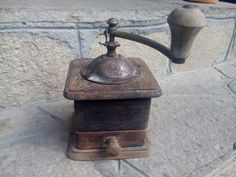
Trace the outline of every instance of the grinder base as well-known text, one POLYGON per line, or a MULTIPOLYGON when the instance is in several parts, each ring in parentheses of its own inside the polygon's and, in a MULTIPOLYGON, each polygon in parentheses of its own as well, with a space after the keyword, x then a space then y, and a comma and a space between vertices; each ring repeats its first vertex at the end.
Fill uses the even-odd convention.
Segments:
MULTIPOLYGON (((78 143, 75 137, 75 135, 73 132, 70 136, 70 140, 68 150, 68 157, 73 160, 78 160, 82 161, 91 160, 108 160, 121 159, 136 158, 140 158, 149 156, 149 145, 147 136, 146 139, 143 145, 138 146, 126 147, 122 147, 121 151, 118 155, 114 156, 110 156, 109 153, 108 155, 105 148, 101 146, 100 148, 86 149, 81 149, 77 147, 78 145, 78 143)), ((113 135, 118 132, 108 131, 113 135)), ((95 134, 100 133, 98 132, 92 132, 95 134)))

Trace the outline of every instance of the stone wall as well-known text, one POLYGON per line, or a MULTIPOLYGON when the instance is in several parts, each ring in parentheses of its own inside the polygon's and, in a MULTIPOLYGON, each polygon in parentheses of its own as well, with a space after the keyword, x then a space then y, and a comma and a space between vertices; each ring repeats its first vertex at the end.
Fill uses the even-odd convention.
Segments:
MULTIPOLYGON (((105 38, 101 35, 106 25, 106 20, 111 17, 121 18, 120 29, 125 31, 137 33, 158 41, 168 46, 170 45, 170 33, 169 28, 166 22, 167 14, 175 7, 180 4, 176 4, 161 10, 150 9, 151 11, 137 9, 135 12, 131 10, 117 11, 108 11, 100 15, 96 13, 96 7, 91 15, 88 11, 66 10, 10 9, 4 8, 0 9, 0 97, 0 109, 10 106, 16 106, 27 103, 46 100, 63 99, 62 95, 68 67, 71 60, 76 58, 95 57, 105 52, 105 48, 97 43, 104 42, 105 38)), ((207 26, 201 32, 194 44, 191 55, 184 65, 179 65, 171 64, 167 58, 156 51, 144 45, 121 39, 116 40, 120 42, 121 46, 117 51, 121 54, 130 57, 138 57, 144 59, 151 69, 157 79, 162 79, 179 72, 185 72, 205 67, 213 67, 217 64, 236 59, 235 28, 235 11, 230 8, 209 8, 202 7, 207 17, 207 26)))

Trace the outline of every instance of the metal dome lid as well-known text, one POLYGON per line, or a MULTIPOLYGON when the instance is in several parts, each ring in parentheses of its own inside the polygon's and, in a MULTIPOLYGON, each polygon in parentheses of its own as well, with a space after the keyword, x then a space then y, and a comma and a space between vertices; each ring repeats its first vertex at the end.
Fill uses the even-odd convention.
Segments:
MULTIPOLYGON (((116 48, 120 46, 120 44, 119 43, 115 41, 115 37, 113 34, 109 34, 109 42, 108 39, 108 30, 104 30, 105 39, 106 39, 105 43, 99 43, 107 47, 107 53, 100 56, 92 60, 90 64, 85 68, 83 68, 80 72, 82 76, 83 77, 88 80, 94 82, 102 84, 112 85, 119 84, 127 83, 135 80, 140 73, 140 67, 136 64, 131 61, 127 58, 123 57, 123 56, 116 53, 116 48)), ((110 18, 107 22, 109 25, 109 30, 116 30, 116 26, 118 22, 118 20, 114 18, 110 18)))
POLYGON ((102 84, 121 84, 130 82, 134 80, 139 76, 140 72, 140 70, 138 66, 137 66, 132 62, 126 58, 120 55, 113 56, 108 56, 104 54, 94 59, 87 67, 82 70, 81 71, 81 75, 86 79, 90 81, 95 82, 102 84))

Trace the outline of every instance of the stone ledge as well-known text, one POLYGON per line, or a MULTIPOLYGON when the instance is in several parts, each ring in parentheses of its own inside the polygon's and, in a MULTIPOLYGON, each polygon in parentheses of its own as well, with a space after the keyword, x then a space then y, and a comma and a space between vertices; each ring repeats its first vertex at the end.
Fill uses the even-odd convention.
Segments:
MULTIPOLYGON (((150 1, 134 0, 128 1, 122 0, 118 3, 114 1, 107 0, 102 2, 98 1, 87 1, 83 0, 77 1, 71 1, 67 3, 63 0, 49 4, 46 0, 38 2, 34 1, 26 3, 14 3, 3 1, 0 2, 0 16, 1 22, 61 22, 65 23, 78 22, 87 22, 106 21, 110 17, 115 17, 119 19, 128 20, 158 20, 168 15, 170 11, 176 7, 181 6, 184 4, 190 4, 192 3, 180 0, 165 1, 163 0, 156 1, 148 0, 150 1)), ((224 18, 235 17, 236 4, 221 2, 215 5, 213 4, 209 5, 209 4, 194 3, 194 5, 198 5, 206 14, 210 18, 224 18)))
POLYGON ((235 156, 232 151, 235 141, 236 132, 235 125, 236 121, 235 117, 236 113, 236 95, 228 89, 227 84, 234 80, 226 76, 232 76, 236 72, 232 68, 231 63, 224 66, 218 67, 223 72, 227 69, 227 73, 223 74, 213 68, 206 68, 199 71, 193 71, 186 73, 180 73, 166 78, 160 82, 163 92, 163 96, 157 99, 153 99, 149 123, 149 130, 151 138, 153 154, 149 158, 133 159, 121 161, 89 161, 85 162, 73 161, 66 157, 66 152, 68 140, 70 117, 73 111, 73 102, 64 100, 55 102, 38 103, 27 105, 17 108, 3 109, 0 113, 0 176, 9 177, 15 176, 20 177, 43 177, 54 176, 61 177, 65 176, 70 177, 103 177, 107 176, 118 177, 141 177, 145 176, 156 177, 202 177, 220 168, 230 159, 235 156))

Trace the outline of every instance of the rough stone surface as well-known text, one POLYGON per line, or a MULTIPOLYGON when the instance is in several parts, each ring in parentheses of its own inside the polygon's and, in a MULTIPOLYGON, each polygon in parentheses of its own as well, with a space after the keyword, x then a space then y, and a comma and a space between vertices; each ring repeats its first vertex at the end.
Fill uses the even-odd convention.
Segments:
POLYGON ((218 21, 214 20, 208 20, 207 25, 206 27, 202 29, 202 30, 195 40, 189 57, 184 65, 172 64, 172 71, 175 72, 190 70, 191 70, 204 67, 209 67, 215 64, 217 64, 224 61, 230 44, 233 33, 234 27, 234 20, 232 19, 229 19, 225 20, 218 21))
POLYGON ((160 83, 164 95, 158 99, 153 99, 149 125, 149 129, 151 140, 152 156, 147 158, 123 160, 78 162, 69 160, 66 155, 71 114, 73 113, 73 101, 40 101, 52 99, 61 100, 66 75, 69 63, 73 59, 79 57, 96 57, 105 52, 105 48, 97 43, 104 42, 104 36, 97 36, 102 33, 107 25, 106 20, 112 16, 120 19, 120 29, 129 32, 135 32, 170 46, 169 28, 166 22, 167 16, 173 8, 189 3, 181 0, 155 0, 105 1, 91 0, 62 0, 22 1, 10 0, 0 2, 0 107, 0 177, 7 177, 17 176, 22 177, 74 176, 103 177, 204 177, 235 177, 235 154, 232 150, 236 135, 236 95, 235 61, 236 57, 235 32, 235 4, 221 2, 215 5, 198 4, 208 18, 208 25, 197 38, 193 47, 191 55, 185 64, 171 67, 168 59, 156 51, 143 45, 126 40, 118 39, 121 45, 117 52, 128 57, 138 57, 144 59, 160 83), (18 107, 8 107, 14 105, 18 107))
MULTIPOLYGON (((157 51, 151 48, 141 44, 131 41, 123 39, 118 38, 115 40, 119 42, 121 46, 117 48, 117 53, 122 55, 126 57, 135 57, 143 59, 147 64, 156 78, 160 78, 161 75, 166 75, 169 71, 168 72, 168 67, 169 59, 157 51)), ((94 58, 102 54, 106 53, 106 48, 103 46, 98 44, 99 42, 103 42, 104 40, 104 36, 99 36, 90 47, 91 49, 89 56, 89 57, 94 58)), ((168 45, 169 41, 168 35, 164 32, 160 32, 158 33, 154 33, 144 36, 157 41, 158 41, 163 44, 168 45)))
POLYGON ((235 23, 235 27, 233 36, 231 40, 231 45, 228 52, 229 52, 227 58, 227 60, 232 61, 236 61, 236 21, 235 23))
POLYGON ((67 159, 66 152, 67 147, 69 130, 68 125, 72 108, 72 102, 66 101, 61 101, 54 103, 48 103, 25 106, 20 108, 13 108, 7 111, 5 110, 1 111, 0 116, 0 160, 0 177, 7 177, 15 176, 24 177, 33 177, 31 176, 45 177, 49 176, 62 177, 66 176, 71 177, 77 176, 82 177, 86 176, 97 177, 101 176, 99 171, 95 169, 92 162, 77 162, 67 159), (50 108, 51 112, 49 113, 46 108, 50 108), (55 105, 54 110, 52 105, 55 105), (56 115, 60 115, 60 118, 56 115))
MULTIPOLYGON (((213 96, 222 95, 222 96, 233 93, 228 89, 227 83, 228 85, 233 80, 223 75, 219 72, 218 71, 213 69, 209 70, 204 69, 200 69, 195 72, 189 72, 181 73, 174 75, 174 74, 169 77, 164 79, 160 81, 161 87, 163 91, 163 94, 167 95, 176 96, 180 96, 203 95, 201 96, 207 95, 211 95, 213 96), (205 77, 202 77, 202 75, 203 71, 205 75, 205 77), (194 78, 202 78, 200 79, 192 79, 194 78), (184 73, 184 79, 182 79, 183 75, 184 73), (193 89, 194 86, 197 89, 193 89)), ((234 73, 233 69, 230 74, 234 73)))
MULTIPOLYGON (((184 4, 192 4, 186 1, 178 0, 168 0, 170 1, 162 0, 128 0, 130 1, 122 0, 117 1, 105 0, 101 1, 97 0, 59 0, 61 1, 54 0, 50 1, 46 0, 39 1, 35 0, 29 1, 5 0, 0 1, 0 17, 1 21, 6 22, 19 22, 30 21, 36 22, 40 21, 65 22, 85 22, 104 21, 111 17, 116 17, 120 19, 131 20, 152 20, 161 19, 161 17, 168 15, 171 10, 176 7, 181 6, 184 4)), ((210 17, 216 18, 221 18, 234 17, 236 5, 231 3, 221 2, 217 4, 209 4, 209 5, 198 3, 197 5, 210 17)))
MULTIPOLYGON (((235 140, 235 122, 234 118, 236 114, 235 103, 236 98, 226 85, 233 80, 227 77, 235 72, 231 70, 226 76, 216 70, 210 69, 203 69, 198 72, 190 72, 187 74, 181 74, 172 76, 168 79, 164 79, 160 82, 163 90, 164 94, 160 99, 156 99, 153 103, 149 127, 152 140, 153 153, 151 158, 135 159, 125 161, 125 167, 120 166, 120 172, 124 171, 126 176, 131 176, 135 174, 137 176, 175 176, 186 176, 197 177, 206 175, 226 161, 229 155, 224 155, 231 151, 235 140), (183 87, 188 85, 187 89, 178 90, 183 87), (219 112, 216 110, 224 110, 224 112, 219 112), (170 89, 165 92, 169 87, 170 89)), ((105 171, 112 177, 118 174, 112 170, 105 171)))
POLYGON ((234 158, 234 159, 230 164, 223 168, 218 172, 213 175, 209 176, 212 177, 235 177, 236 173, 236 158, 234 158))
POLYGON ((236 79, 236 73, 235 75, 236 71, 236 67, 235 63, 236 65, 236 59, 235 62, 234 62, 230 64, 226 64, 216 65, 215 68, 217 70, 227 77, 231 78, 232 79, 236 79))
POLYGON ((234 177, 235 173, 235 161, 229 162, 229 160, 235 158, 235 153, 233 153, 233 145, 235 144, 236 130, 236 95, 226 86, 231 82, 236 80, 230 77, 235 71, 227 68, 231 67, 232 63, 227 63, 223 68, 229 72, 223 74, 215 68, 209 68, 173 75, 161 80, 160 84, 164 93, 162 97, 153 100, 152 105, 149 126, 149 132, 151 140, 152 155, 148 158, 121 160, 78 162, 70 160, 66 157, 69 129, 70 118, 73 111, 73 102, 64 100, 62 101, 38 103, 22 106, 17 108, 1 109, 0 114, 0 176, 6 177, 10 176, 29 177, 65 176, 112 177, 181 177, 198 177, 202 176, 209 177, 222 177, 228 174, 234 177))
POLYGON ((92 49, 92 51, 95 50, 95 52, 100 45, 99 42, 105 42, 105 37, 97 39, 95 43, 94 41, 98 36, 102 34, 105 28, 102 30, 95 29, 89 30, 79 30, 79 34, 81 46, 80 48, 82 57, 89 58, 94 58, 100 55, 104 53, 104 50, 97 51, 97 52, 98 53, 94 53, 94 55, 90 55, 92 49), (95 54, 96 54, 98 55, 96 56, 95 56, 95 54), (97 41, 98 40, 100 41, 97 41), (99 53, 100 52, 102 53, 99 53))
POLYGON ((228 64, 216 65, 214 68, 218 71, 223 75, 228 78, 232 80, 227 84, 227 86, 231 92, 236 93, 236 74, 235 76, 236 70, 236 63, 235 59, 232 63, 232 61, 229 63, 228 64))
POLYGON ((164 176, 176 177, 191 176, 193 171, 211 162, 231 149, 235 140, 234 138, 236 133, 235 128, 235 122, 234 118, 236 113, 234 104, 235 98, 227 97, 225 96, 220 98, 210 97, 180 97, 163 97, 160 101, 153 102, 152 120, 149 125, 149 126, 153 148, 153 155, 149 158, 139 160, 137 159, 127 160, 143 171, 149 176, 155 176, 156 173, 160 173, 164 176), (224 109, 224 113, 215 112, 217 110, 221 110, 224 109))
POLYGON ((229 55, 231 56, 229 58, 234 61, 236 60, 236 44, 234 44, 231 50, 229 55))
POLYGON ((228 85, 228 88, 234 93, 236 93, 236 80, 231 81, 228 85))
MULTIPOLYGON (((0 77, 1 80, 0 91, 1 100, 0 107, 16 106, 23 103, 30 103, 39 100, 43 100, 54 99, 62 96, 63 89, 69 61, 74 58, 100 55, 104 50, 99 46, 98 41, 104 42, 104 37, 95 38, 107 27, 106 22, 108 18, 115 17, 120 20, 119 28, 125 31, 132 32, 152 38, 161 42, 168 46, 170 45, 170 33, 169 28, 166 22, 167 16, 171 10, 184 4, 190 4, 192 3, 180 0, 173 0, 169 1, 161 0, 132 0, 128 1, 122 0, 116 1, 106 0, 102 1, 94 0, 68 0, 50 1, 46 0, 38 1, 34 0, 30 1, 4 0, 0 2, 0 77)), ((231 3, 221 2, 217 4, 197 4, 206 14, 208 21, 208 27, 202 31, 195 42, 191 56, 187 61, 185 65, 177 66, 173 65, 171 67, 168 59, 161 54, 146 46, 125 40, 120 40, 121 46, 117 51, 126 56, 143 58, 150 67, 156 78, 162 78, 173 72, 181 72, 210 66, 226 60, 235 60, 235 13, 236 5, 231 3)))
POLYGON ((0 87, 1 106, 15 105, 23 103, 62 97, 62 92, 64 85, 69 62, 77 55, 74 49, 78 46, 76 37, 77 37, 76 31, 67 31, 55 33, 41 32, 32 32, 12 32, 0 33, 0 78, 1 82, 0 87))

